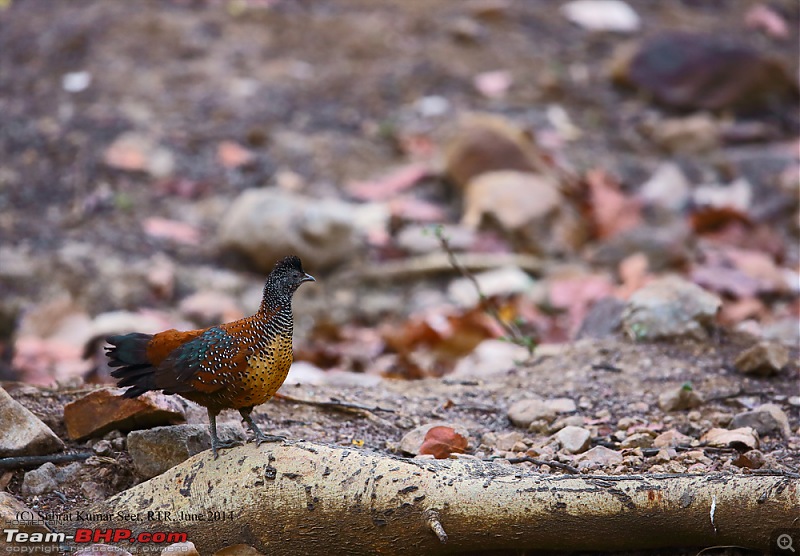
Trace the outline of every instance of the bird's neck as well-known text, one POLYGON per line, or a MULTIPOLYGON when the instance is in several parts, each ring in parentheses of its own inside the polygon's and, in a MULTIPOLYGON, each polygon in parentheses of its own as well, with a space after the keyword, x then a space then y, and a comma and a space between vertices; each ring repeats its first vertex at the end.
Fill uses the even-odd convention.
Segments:
POLYGON ((269 299, 265 297, 262 301, 258 311, 258 315, 273 315, 277 313, 287 313, 291 315, 292 310, 291 299, 277 300, 279 299, 269 299))

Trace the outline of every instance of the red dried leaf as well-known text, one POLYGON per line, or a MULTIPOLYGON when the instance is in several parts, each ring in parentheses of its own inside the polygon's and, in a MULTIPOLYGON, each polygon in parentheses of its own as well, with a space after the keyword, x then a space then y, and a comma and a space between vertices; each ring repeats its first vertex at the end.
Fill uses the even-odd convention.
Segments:
POLYGON ((703 206, 694 211, 691 216, 691 225, 695 232, 699 234, 720 230, 730 224, 735 223, 742 223, 746 224, 750 223, 749 217, 744 213, 737 209, 727 206, 703 206))
POLYGON ((419 451, 419 454, 428 454, 433 455, 437 459, 446 459, 453 453, 465 453, 468 443, 467 439, 456 432, 453 428, 445 426, 434 426, 426 433, 425 438, 419 451))
POLYGON ((765 4, 760 4, 751 8, 745 15, 745 22, 748 27, 760 30, 772 38, 781 39, 789 38, 789 30, 786 21, 781 15, 765 4))
POLYGON ((239 168, 248 164, 254 160, 255 156, 253 152, 233 141, 223 141, 218 145, 217 152, 217 159, 222 166, 231 169, 239 168))
POLYGON ((590 198, 590 211, 593 219, 597 237, 601 239, 606 239, 626 230, 633 228, 641 224, 642 219, 641 212, 642 204, 639 199, 625 196, 621 191, 616 181, 603 170, 596 169, 588 172, 586 177, 590 198))
POLYGON ((378 201, 390 199, 399 193, 412 187, 429 174, 429 170, 427 166, 419 164, 412 164, 401 169, 383 178, 371 181, 359 182, 354 182, 347 185, 347 191, 350 196, 357 199, 367 201, 378 201))
POLYGON ((504 98, 513 82, 513 77, 510 71, 506 70, 498 70, 479 73, 473 79, 473 83, 476 89, 484 96, 488 98, 495 99, 504 98))
POLYGON ((608 277, 601 275, 588 275, 576 277, 554 280, 550 286, 549 294, 550 302, 553 307, 566 310, 569 321, 568 325, 571 335, 575 333, 583 322, 589 309, 594 302, 614 294, 614 286, 608 277))
POLYGON ((407 196, 404 196, 390 201, 389 206, 390 213, 392 217, 405 221, 422 222, 441 222, 446 220, 446 212, 441 206, 422 200, 407 196))
POLYGON ((647 257, 644 253, 638 252, 627 257, 620 262, 618 271, 620 279, 622 283, 617 289, 617 295, 623 299, 627 299, 631 294, 639 289, 647 283, 650 279, 649 268, 649 261, 647 257))
POLYGON ((127 141, 115 141, 106 150, 104 154, 104 161, 109 166, 120 170, 133 171, 143 171, 146 167, 148 162, 147 158, 147 154, 141 146, 133 142, 127 141))
POLYGON ((144 220, 142 224, 145 233, 151 237, 171 240, 177 243, 189 245, 195 245, 199 244, 201 237, 199 230, 192 225, 182 222, 156 217, 152 217, 144 220))

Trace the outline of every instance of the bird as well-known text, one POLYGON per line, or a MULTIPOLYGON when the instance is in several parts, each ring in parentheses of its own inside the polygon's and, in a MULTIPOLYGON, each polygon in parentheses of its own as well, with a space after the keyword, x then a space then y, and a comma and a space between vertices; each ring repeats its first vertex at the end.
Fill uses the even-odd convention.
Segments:
POLYGON ((293 255, 278 261, 266 279, 261 303, 257 313, 239 320, 202 329, 183 331, 172 329, 155 334, 131 333, 106 337, 106 354, 118 387, 130 387, 122 394, 122 398, 134 398, 148 391, 161 391, 165 394, 176 394, 205 407, 208 414, 212 453, 217 459, 220 449, 241 445, 236 440, 221 441, 217 435, 216 418, 223 409, 237 409, 258 443, 281 441, 286 437, 264 434, 252 419, 252 410, 272 397, 285 380, 293 359, 292 343, 293 329, 292 297, 302 283, 316 281, 314 277, 304 271, 300 259, 293 255))

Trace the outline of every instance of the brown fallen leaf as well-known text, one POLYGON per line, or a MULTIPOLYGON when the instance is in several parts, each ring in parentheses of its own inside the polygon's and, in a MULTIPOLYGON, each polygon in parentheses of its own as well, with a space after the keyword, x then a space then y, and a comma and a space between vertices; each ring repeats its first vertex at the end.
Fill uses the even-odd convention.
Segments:
POLYGON ((618 273, 622 284, 617 288, 616 293, 621 299, 626 299, 634 292, 639 289, 647 283, 650 277, 649 271, 649 262, 645 253, 637 252, 627 257, 621 261, 618 267, 618 273))
POLYGON ((452 311, 433 310, 420 315, 413 316, 400 325, 388 323, 381 328, 381 336, 387 347, 401 356, 400 362, 408 364, 407 369, 415 375, 421 371, 423 376, 442 375, 450 371, 458 360, 472 352, 479 343, 488 338, 500 337, 504 333, 500 324, 487 314, 481 304, 464 311, 452 311))
POLYGON ((733 300, 724 300, 718 317, 721 325, 726 326, 732 326, 748 319, 754 319, 761 320, 767 313, 767 307, 761 300, 755 297, 733 300))
POLYGON ((589 209, 595 229, 596 236, 600 239, 607 239, 623 231, 631 229, 641 224, 642 220, 641 212, 642 208, 642 200, 627 196, 621 191, 618 183, 606 171, 599 169, 595 169, 587 172, 586 179, 589 196, 589 209))
POLYGON ((677 108, 715 110, 730 109, 743 112, 759 111, 782 102, 795 104, 798 93, 798 85, 788 69, 775 57, 761 52, 742 39, 724 34, 669 32, 644 40, 620 75, 622 81, 632 85, 653 97, 659 103, 677 108))
POLYGON ((107 165, 117 169, 131 171, 142 171, 146 168, 147 162, 147 154, 143 148, 135 142, 119 140, 111 144, 106 150, 104 154, 104 160, 107 165))
POLYGON ((749 224, 750 220, 747 214, 733 207, 726 207, 702 206, 693 210, 690 218, 691 226, 696 233, 701 234, 720 230, 733 223, 749 224))
POLYGON ((456 432, 453 428, 445 426, 435 426, 430 429, 425 436, 422 446, 420 447, 419 454, 428 454, 432 455, 437 459, 446 459, 453 453, 465 453, 468 443, 466 438, 456 432))
POLYGON ((382 178, 374 180, 350 183, 346 187, 348 194, 355 199, 366 201, 378 201, 391 199, 399 193, 410 189, 429 174, 430 170, 426 165, 418 164, 411 164, 392 173, 382 178))
POLYGON ((786 39, 789 35, 789 30, 785 19, 768 5, 760 4, 751 8, 745 15, 745 23, 747 27, 762 31, 767 35, 776 39, 786 39))
POLYGON ((409 196, 403 196, 389 201, 389 210, 391 217, 402 221, 419 222, 440 222, 445 221, 447 217, 445 209, 439 205, 420 199, 409 196))
POLYGON ((513 82, 513 77, 510 71, 506 70, 496 70, 481 73, 476 75, 473 79, 473 84, 478 92, 484 96, 491 99, 499 99, 504 98, 513 82))
POLYGON ((199 244, 201 237, 200 231, 195 227, 187 223, 158 217, 151 217, 145 219, 142 224, 143 229, 146 234, 154 238, 167 239, 181 244, 190 245, 195 245, 199 244))
POLYGON ((245 166, 253 161, 256 158, 253 152, 233 141, 226 140, 218 144, 217 151, 217 159, 220 164, 226 168, 233 169, 239 168, 245 166))
POLYGON ((784 270, 780 268, 769 254, 758 251, 727 246, 720 246, 715 248, 708 248, 704 250, 705 261, 694 266, 691 273, 692 280, 707 289, 717 292, 731 295, 739 299, 748 298, 764 294, 782 294, 788 291, 789 286, 784 270))
POLYGON ((567 326, 571 336, 575 334, 584 320, 589 309, 594 302, 614 294, 614 285, 608 277, 603 275, 588 275, 552 280, 549 291, 549 299, 552 306, 566 311, 568 320, 567 326))
POLYGON ((776 260, 780 260, 785 257, 787 248, 785 241, 778 230, 770 223, 751 224, 740 220, 733 220, 719 228, 702 233, 702 241, 719 246, 726 245, 763 252, 770 255, 776 260))

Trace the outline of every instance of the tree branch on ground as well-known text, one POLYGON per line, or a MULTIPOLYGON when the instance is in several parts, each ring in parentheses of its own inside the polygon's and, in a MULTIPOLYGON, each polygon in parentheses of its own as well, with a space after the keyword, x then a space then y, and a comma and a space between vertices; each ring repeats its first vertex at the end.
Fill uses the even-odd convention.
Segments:
POLYGON ((92 517, 81 523, 55 522, 61 530, 76 526, 96 529, 130 527, 134 532, 183 531, 203 555, 231 545, 247 544, 264 553, 433 554, 509 550, 623 550, 730 545, 765 550, 774 531, 791 526, 800 518, 800 481, 787 475, 757 476, 723 474, 626 476, 542 475, 511 464, 470 459, 448 460, 403 459, 363 450, 301 441, 239 447, 224 451, 216 461, 207 451, 88 510, 92 517), (138 516, 138 521, 120 522, 118 515, 138 516))

